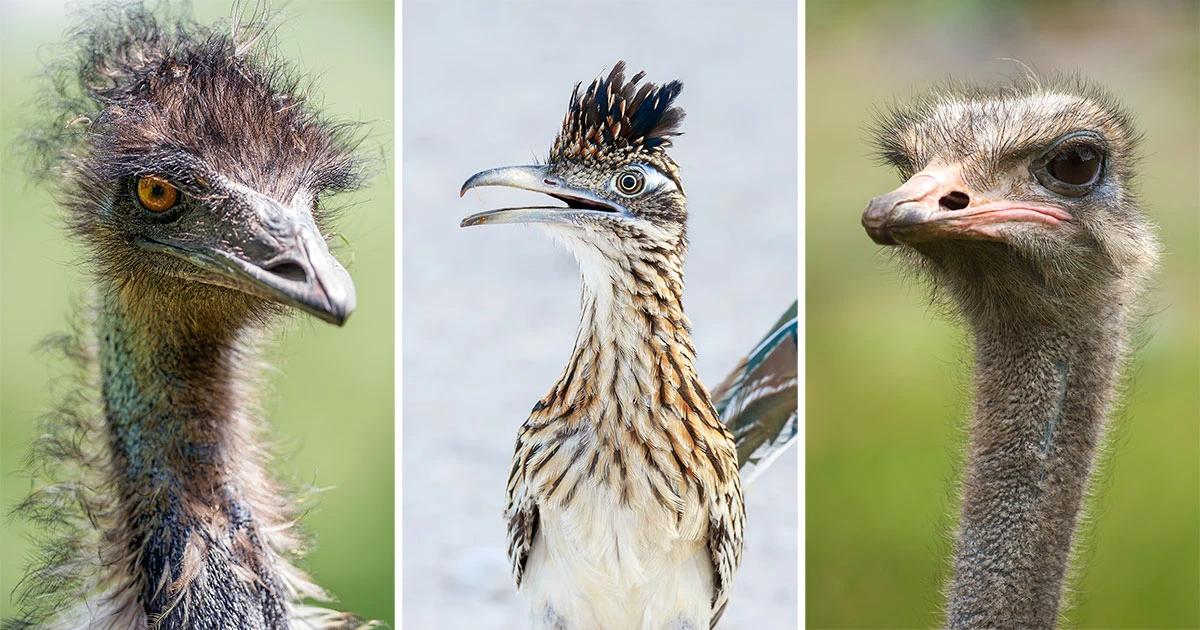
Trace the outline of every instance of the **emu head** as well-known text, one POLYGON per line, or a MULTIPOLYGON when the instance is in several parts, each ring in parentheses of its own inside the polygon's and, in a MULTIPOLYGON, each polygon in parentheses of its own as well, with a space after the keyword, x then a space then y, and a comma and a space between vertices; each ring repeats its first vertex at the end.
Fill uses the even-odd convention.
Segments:
POLYGON ((1054 319, 1094 307, 1098 300, 1111 300, 1113 291, 1139 284, 1154 262, 1157 250, 1153 233, 1132 189, 1138 136, 1128 115, 1097 89, 1073 80, 1046 86, 1027 81, 987 89, 952 85, 882 117, 875 137, 883 161, 897 170, 903 183, 893 191, 873 198, 862 215, 862 224, 875 242, 906 251, 951 293, 969 317, 1018 315, 1033 319, 1054 319))
POLYGON ((478 173, 467 180, 459 194, 481 186, 505 186, 539 192, 563 202, 563 206, 544 205, 486 211, 464 218, 462 226, 510 223, 539 223, 581 259, 603 264, 645 251, 683 251, 686 234, 686 201, 677 165, 666 153, 685 113, 671 104, 683 88, 678 80, 659 87, 652 83, 642 83, 642 71, 625 81, 625 62, 618 62, 606 77, 598 78, 581 92, 581 84, 575 85, 561 130, 545 164, 497 168, 478 173))
POLYGON ((359 179, 350 127, 326 122, 313 112, 286 67, 262 53, 252 54, 247 38, 263 37, 263 33, 225 32, 186 22, 160 27, 154 17, 136 7, 114 10, 77 35, 81 51, 76 69, 78 97, 64 100, 70 133, 54 153, 65 204, 72 210, 72 227, 93 252, 93 266, 127 292, 150 297, 151 303, 180 305, 191 314, 264 315, 286 304, 341 326, 355 307, 355 288, 349 275, 330 252, 323 229, 325 196, 354 187, 359 179))

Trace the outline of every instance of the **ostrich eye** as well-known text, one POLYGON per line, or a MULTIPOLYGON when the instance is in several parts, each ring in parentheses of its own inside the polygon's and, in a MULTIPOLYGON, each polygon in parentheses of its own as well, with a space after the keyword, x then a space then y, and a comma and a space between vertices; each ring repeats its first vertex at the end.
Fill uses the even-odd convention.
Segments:
POLYGON ((615 184, 617 191, 624 195, 629 196, 637 195, 643 191, 645 187, 645 174, 639 169, 629 169, 618 174, 615 179, 615 184))
POLYGON ((1069 197, 1080 197, 1085 195, 1100 181, 1103 171, 1105 156, 1103 150, 1091 141, 1096 136, 1089 132, 1080 132, 1065 136, 1033 163, 1033 173, 1041 184, 1052 191, 1069 197))
POLYGON ((179 198, 179 191, 165 179, 156 175, 150 175, 139 178, 136 185, 136 192, 139 203, 146 209, 155 213, 163 213, 175 206, 179 198))
POLYGON ((1055 155, 1047 165, 1047 169, 1050 175, 1063 182, 1073 185, 1085 185, 1091 183, 1099 173, 1102 162, 1101 156, 1090 147, 1083 146, 1066 150, 1055 155))

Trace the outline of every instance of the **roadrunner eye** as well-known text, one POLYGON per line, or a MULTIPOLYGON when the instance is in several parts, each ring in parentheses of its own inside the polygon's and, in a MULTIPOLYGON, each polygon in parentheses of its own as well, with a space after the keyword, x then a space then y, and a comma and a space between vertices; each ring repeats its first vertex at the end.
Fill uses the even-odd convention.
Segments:
POLYGON ((639 170, 631 169, 622 172, 617 175, 615 182, 617 190, 622 194, 628 196, 636 195, 643 191, 645 187, 645 175, 639 170))
POLYGON ((1082 132, 1067 136, 1058 142, 1034 163, 1034 175, 1043 186, 1062 195, 1077 197, 1087 194, 1099 181, 1102 175, 1105 158, 1103 151, 1094 144, 1071 142, 1081 137, 1092 138, 1094 134, 1082 132))
POLYGON ((138 178, 136 189, 137 199, 144 208, 155 213, 162 213, 174 207, 178 201, 179 191, 165 179, 155 174, 138 178))

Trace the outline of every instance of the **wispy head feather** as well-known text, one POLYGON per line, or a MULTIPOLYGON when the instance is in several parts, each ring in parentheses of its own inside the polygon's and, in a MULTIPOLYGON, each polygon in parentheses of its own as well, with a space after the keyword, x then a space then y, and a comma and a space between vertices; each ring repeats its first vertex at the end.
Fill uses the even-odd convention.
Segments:
POLYGON ((246 11, 236 7, 233 19, 203 26, 169 5, 151 9, 140 2, 102 4, 84 9, 77 27, 68 33, 68 47, 49 70, 49 84, 40 104, 45 119, 28 137, 36 175, 68 175, 58 181, 88 190, 103 189, 118 179, 146 170, 170 175, 182 155, 199 156, 218 169, 241 169, 243 177, 279 180, 279 173, 261 156, 288 156, 292 162, 304 164, 286 184, 331 193, 355 188, 362 183, 364 162, 356 151, 363 137, 358 124, 324 118, 311 103, 312 86, 294 67, 274 54, 275 16, 260 5, 246 11), (270 173, 245 173, 246 163, 261 165, 270 173))

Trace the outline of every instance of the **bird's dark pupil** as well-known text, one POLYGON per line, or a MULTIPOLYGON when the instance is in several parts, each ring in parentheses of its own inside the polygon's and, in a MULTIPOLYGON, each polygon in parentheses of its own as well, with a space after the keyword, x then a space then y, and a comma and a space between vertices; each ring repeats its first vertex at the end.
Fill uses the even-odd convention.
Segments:
POLYGON ((163 186, 159 184, 154 184, 151 189, 151 196, 156 198, 161 197, 165 195, 165 190, 163 186))
POLYGON ((634 191, 637 189, 639 182, 637 177, 632 174, 626 174, 622 176, 620 183, 622 189, 628 192, 634 191))
POLYGON ((1081 148, 1065 151, 1054 157, 1049 167, 1050 173, 1056 178, 1065 183, 1076 185, 1082 185, 1087 184, 1093 180, 1099 171, 1101 160, 1098 153, 1088 148, 1081 148))

